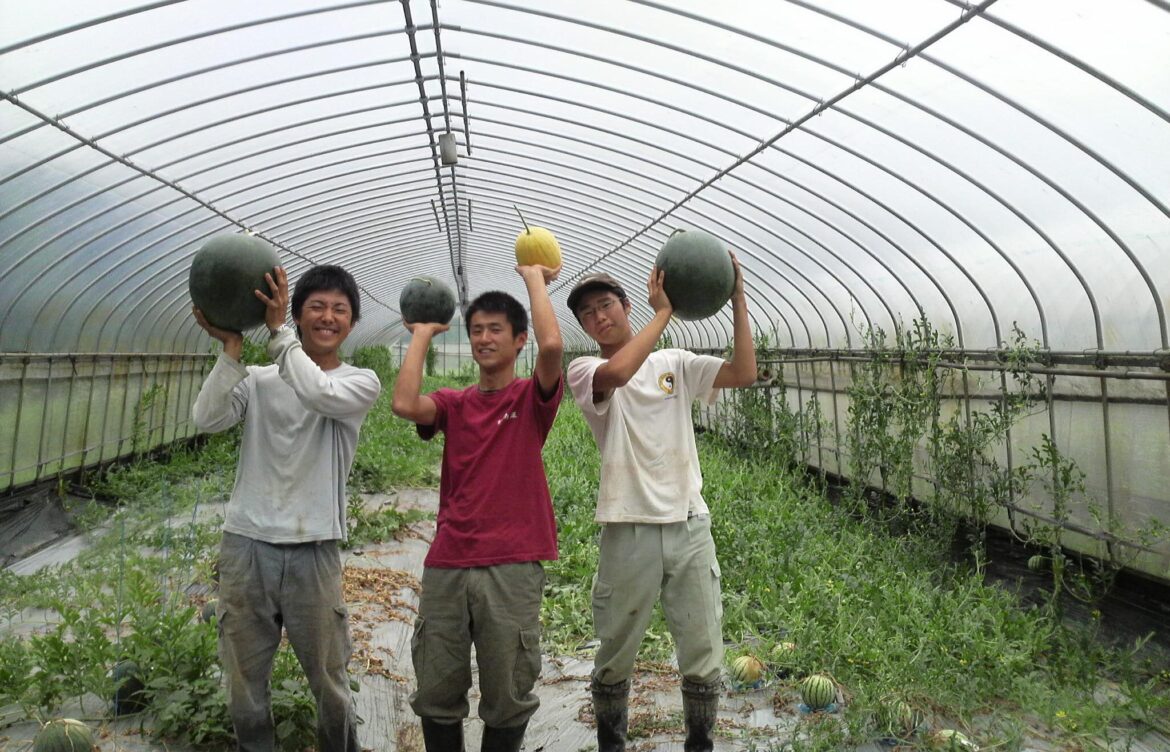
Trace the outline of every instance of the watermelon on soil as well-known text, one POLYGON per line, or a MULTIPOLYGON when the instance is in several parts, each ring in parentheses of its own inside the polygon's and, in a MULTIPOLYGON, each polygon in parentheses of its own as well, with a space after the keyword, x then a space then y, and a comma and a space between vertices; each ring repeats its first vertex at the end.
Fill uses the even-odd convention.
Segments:
POLYGON ((826 709, 834 700, 836 692, 836 685, 830 677, 819 674, 814 674, 805 678, 800 685, 801 698, 811 711, 826 709))
POLYGON ((757 657, 750 655, 741 655, 734 660, 731 667, 731 676, 734 681, 739 684, 753 684, 762 678, 765 668, 764 664, 757 657))
POLYGON ((932 749, 943 750, 950 752, 970 752, 978 750, 978 747, 959 731, 950 729, 944 729, 936 732, 931 736, 930 743, 932 749))
POLYGON ((93 733, 89 726, 79 721, 67 718, 54 720, 45 724, 35 737, 32 748, 34 752, 89 752, 95 748, 93 733))
POLYGON ((112 670, 112 677, 115 687, 112 710, 114 716, 137 713, 146 709, 148 703, 144 693, 145 687, 141 670, 136 662, 127 659, 119 661, 112 670))

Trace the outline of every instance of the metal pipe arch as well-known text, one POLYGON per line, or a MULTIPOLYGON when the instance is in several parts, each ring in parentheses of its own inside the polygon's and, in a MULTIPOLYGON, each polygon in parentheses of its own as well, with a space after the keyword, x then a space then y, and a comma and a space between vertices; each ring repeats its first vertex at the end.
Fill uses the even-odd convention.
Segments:
MULTIPOLYGON (((141 55, 227 33, 313 15, 317 15, 359 7, 391 2, 393 0, 360 0, 335 6, 316 8, 235 24, 172 39, 131 50, 52 75, 13 90, 17 94, 47 85, 75 75, 141 55)), ((11 48, 0 49, 0 55, 10 52, 11 48)), ((323 46, 335 42, 321 43, 313 46, 323 46)), ((293 51, 301 48, 291 48, 286 51, 293 51)), ((375 35, 371 33, 363 36, 368 37, 375 35)))
MULTIPOLYGON (((703 55, 687 51, 675 45, 669 44, 640 35, 606 26, 601 24, 585 23, 578 20, 554 14, 518 8, 504 3, 494 2, 487 0, 469 0, 469 1, 492 6, 506 8, 510 10, 554 18, 572 23, 576 23, 603 31, 607 33, 612 33, 634 39, 638 41, 663 47, 678 52, 682 52, 704 60, 743 72, 749 75, 760 79, 796 94, 807 97, 815 101, 815 97, 779 82, 764 77, 755 72, 728 65, 722 61, 703 55)), ((726 24, 711 23, 716 26, 735 33, 740 34, 785 51, 800 56, 844 75, 856 75, 819 57, 779 44, 772 40, 736 28, 726 24)), ((1046 326, 1046 317, 1042 309, 1039 298, 1031 284, 1020 271, 1014 262, 1009 259, 995 244, 991 244, 1000 256, 1005 259, 1021 279, 1021 281, 1029 291, 1037 308, 1045 336, 1047 335, 1046 326)), ((870 85, 888 95, 896 95, 900 100, 933 116, 940 117, 938 113, 910 98, 895 93, 873 80, 870 85)), ((997 340, 1002 340, 1001 332, 994 309, 986 295, 970 275, 954 259, 950 259, 976 287, 988 306, 993 319, 997 340)), ((487 35, 501 37, 522 44, 530 44, 547 47, 570 54, 575 54, 594 59, 602 59, 597 56, 570 50, 529 40, 525 40, 498 34, 487 32, 487 35)), ((1146 271, 1123 243, 1106 228, 1102 227, 1119 245, 1135 264, 1156 297, 1156 289, 1154 289, 1146 271)), ((906 49, 906 45, 856 23, 850 23, 849 25, 897 47, 906 49)), ((1155 303, 1160 318, 1163 340, 1165 340, 1165 321, 1160 300, 1155 303)), ((696 15, 677 11, 673 9, 666 9, 673 13, 707 22, 711 20, 696 15)), ((952 69, 948 66, 943 66, 945 70, 971 83, 975 83, 972 79, 952 69)), ((852 117, 869 125, 873 125, 866 120, 858 118, 852 113, 838 106, 836 109, 847 116, 852 117)), ((843 20, 830 13, 825 13, 818 9, 808 8, 817 12, 839 21, 843 20)), ((924 51, 920 51, 919 55, 936 64, 938 63, 924 51)), ((638 68, 632 69, 651 75, 662 76, 657 73, 638 68)), ((1021 161, 1004 153, 1007 158, 1023 167, 1021 161)), ((459 31, 466 33, 476 33, 475 31, 460 27, 459 31)), ((661 9, 665 9, 658 5, 653 3, 642 2, 642 4, 648 5, 661 9)), ((1083 278, 1078 271, 1074 270, 1075 276, 1084 284, 1083 278)), ((614 61, 603 60, 608 63, 624 67, 628 67, 614 61)), ((975 230, 985 241, 990 242, 981 231, 975 230)), ((1072 268, 1071 262, 1058 251, 1065 262, 1072 268)), ((941 159, 935 158, 939 162, 952 169, 950 165, 941 159)), ((1099 316, 1095 310, 1094 315, 1100 330, 1099 316)), ((944 118, 943 121, 951 125, 957 125, 944 118)), ((968 129, 959 129, 963 132, 972 135, 968 129)), ((961 328, 956 328, 961 341, 961 328)), ((806 128, 805 132, 816 133, 806 128)), ((803 4, 796 3, 802 7, 808 7, 803 4)), ((974 231, 974 226, 964 222, 968 224, 974 231)), ((675 79, 666 77, 668 81, 675 79)), ((941 204, 936 199, 931 199, 941 204)), ((1044 123, 1037 118, 1038 122, 1044 123)), ((998 202, 1002 200, 997 197, 998 202)), ((981 142, 986 140, 981 138, 981 142)), ((1087 294, 1088 289, 1086 285, 1087 294)))
MULTIPOLYGON (((917 310, 921 311, 922 307, 913 292, 906 284, 899 275, 895 274, 881 258, 875 255, 863 244, 850 234, 813 211, 790 200, 783 197, 767 186, 755 182, 745 177, 741 174, 729 174, 728 176, 774 198, 778 201, 787 205, 798 212, 806 215, 836 233, 846 238, 865 255, 887 270, 892 278, 900 285, 917 310)), ((769 168, 758 165, 753 166, 784 182, 813 195, 866 226, 893 246, 898 247, 897 243, 856 216, 851 212, 830 199, 794 181, 790 178, 769 168)), ((616 152, 682 175, 690 180, 690 177, 672 167, 632 152, 625 152, 609 147, 597 146, 607 150, 616 152)), ((547 130, 538 130, 539 133, 556 136, 568 140, 585 143, 579 139, 547 130)), ((658 147, 663 151, 682 158, 695 159, 679 152, 658 147)), ((764 212, 793 228, 797 232, 804 233, 793 225, 769 212, 764 212)), ((494 123, 501 122, 481 116, 477 116, 478 120, 494 123)), ((509 140, 516 140, 493 134, 490 138, 509 140)), ((543 144, 540 148, 562 151, 543 144)), ((703 166, 716 169, 712 164, 703 166)), ((616 135, 621 135, 607 130, 606 132, 616 135)), ((864 276, 853 270, 857 274, 864 280, 864 276)), ((530 127, 524 130, 537 130, 530 127)), ((498 108, 502 105, 493 105, 498 108)), ((820 246, 828 250, 824 245, 820 246)))
MULTIPOLYGON (((920 109, 972 137, 1032 174, 1058 192, 1109 235, 1135 265, 1150 289, 1155 301, 1155 308, 1159 316, 1162 347, 1167 348, 1167 334, 1165 314, 1159 297, 1147 272, 1124 243, 1114 236, 1097 218, 1075 202, 1052 182, 1010 154, 952 120, 943 116, 931 108, 875 82, 874 88, 920 109)), ((1123 177, 1111 164, 1101 158, 1094 151, 1082 146, 1066 134, 1030 110, 927 53, 923 52, 919 57, 993 96, 1066 140, 1128 183, 1133 183, 1127 176, 1123 177)), ((1047 236, 1042 236, 1065 263, 1084 288, 1093 310, 1098 346, 1103 347, 1102 323, 1094 295, 1080 271, 1047 236)), ((900 43, 888 36, 859 23, 797 0, 788 0, 796 5, 850 26, 881 40, 895 45, 900 43)), ((1121 93, 1148 108, 1145 100, 1117 87, 1113 87, 1121 93)), ((1084 71, 1085 67, 1074 62, 1064 55, 1056 55, 1084 71)), ((983 17, 997 24, 1000 20, 992 14, 984 13, 983 17)), ((1159 109, 1156 113, 1166 121, 1168 115, 1159 109)), ((1093 72, 1094 76, 1111 86, 1110 82, 1093 72)), ((1020 34, 1027 41, 1033 41, 1032 35, 1020 34)), ((1159 202, 1154 203, 1166 213, 1166 207, 1159 202)), ((1046 329, 1044 333, 1046 347, 1048 343, 1046 329)), ((1042 45, 1045 50, 1053 52, 1047 45, 1042 45)), ((1144 190, 1139 190, 1141 194, 1150 198, 1144 190)), ((946 0, 952 4, 961 5, 953 0, 946 0)), ((1012 212, 1021 215, 1015 208, 1011 207, 1012 212)), ((1002 27, 1007 28, 1003 23, 998 23, 1002 27)))
MULTIPOLYGON (((540 98, 548 99, 578 106, 583 108, 602 112, 618 118, 632 121, 678 136, 682 138, 694 140, 716 151, 721 151, 733 157, 738 157, 733 152, 718 146, 696 139, 689 134, 682 133, 647 121, 614 111, 602 108, 589 106, 583 103, 549 95, 543 94, 537 94, 529 90, 522 90, 511 87, 496 84, 486 83, 481 79, 477 79, 477 85, 517 92, 540 98)), ((900 245, 893 243, 891 239, 884 233, 877 233, 889 242, 925 275, 934 284, 936 289, 943 298, 951 312, 956 329, 958 339, 962 342, 963 336, 962 323, 954 304, 950 297, 945 291, 942 285, 938 281, 913 255, 902 249, 900 245)), ((994 310, 982 289, 971 278, 969 274, 952 258, 943 251, 944 256, 955 266, 959 269, 960 273, 967 277, 981 294, 985 302, 988 306, 989 312, 994 321, 995 315, 994 310)), ((816 169, 824 174, 829 175, 838 182, 846 186, 852 190, 866 197, 883 208, 886 208, 884 204, 873 199, 868 193, 862 190, 850 182, 829 173, 818 167, 816 169)), ((932 245, 942 251, 941 246, 930 238, 927 234, 900 214, 893 214, 905 224, 914 229, 916 233, 928 240, 932 245)), ((636 97, 668 109, 672 109, 682 112, 687 112, 678 106, 670 103, 661 102, 643 97, 636 97)), ((479 62, 483 62, 506 68, 513 66, 495 61, 490 61, 472 57, 467 57, 464 59, 471 59, 479 62)), ((529 71, 554 78, 559 78, 559 76, 546 72, 520 66, 520 69, 529 71)), ((582 83, 600 88, 607 89, 616 90, 603 84, 599 84, 595 82, 582 81, 582 83)), ((712 123, 721 127, 726 128, 735 132, 735 129, 730 127, 725 124, 707 119, 712 123)), ((673 81, 673 79, 654 72, 646 72, 650 75, 661 77, 669 81, 673 81)), ((765 168, 759 165, 753 165, 779 177, 779 174, 768 168, 765 168)), ((488 102, 480 102, 481 105, 500 107, 500 105, 488 102)), ((527 42, 534 45, 544 47, 549 46, 536 42, 527 42)), ((909 185, 909 183, 900 177, 895 175, 896 179, 909 185)), ((579 124, 575 121, 565 118, 554 118, 556 119, 565 120, 579 124)), ((752 134, 740 134, 751 138, 757 140, 752 134)), ((568 280, 560 280, 558 284, 567 284, 568 280)), ((879 261, 883 267, 889 270, 888 265, 879 261)), ((541 117, 548 118, 552 116, 542 114, 541 117)), ((773 147, 787 154, 787 150, 781 150, 777 147, 773 147)), ((847 212, 850 216, 854 216, 852 212, 847 212)), ((996 330, 998 333, 998 324, 996 321, 996 330)), ((634 68, 634 70, 642 71, 642 69, 634 68)), ((792 182, 786 178, 782 178, 788 182, 792 182)), ((873 228, 867 223, 865 223, 867 227, 873 228)), ((476 118, 482 120, 482 115, 476 118)), ((893 277, 898 278, 898 275, 893 275, 891 271, 893 277)), ((702 120, 702 116, 695 115, 702 120)), ((912 296, 913 299, 917 300, 916 296, 912 296)), ((750 108, 747 104, 742 106, 750 108)), ((846 234, 842 231, 837 230, 843 234, 846 234)), ((831 202, 836 206, 835 202, 831 202)), ((832 226, 836 229, 836 225, 832 226)), ((733 173, 728 172, 729 175, 733 173)))
MULTIPOLYGON (((846 333, 846 337, 848 338, 848 326, 845 322, 844 318, 834 304, 830 296, 821 289, 820 286, 815 283, 802 272, 781 259, 779 259, 793 270, 794 274, 795 273, 805 280, 808 284, 816 289, 825 299, 831 309, 836 313, 842 324, 843 329, 846 333)), ((828 333, 828 328, 823 316, 820 315, 818 306, 811 301, 799 285, 792 284, 791 280, 782 272, 772 266, 772 270, 788 283, 803 297, 807 300, 810 306, 817 314, 825 331, 826 339, 831 341, 831 338, 828 333)), ((850 288, 842 282, 834 275, 826 269, 826 273, 830 274, 844 289, 849 290, 850 288)), ((743 215, 729 210, 724 210, 749 222, 743 215)), ((782 295, 780 291, 770 285, 767 285, 778 295, 782 295)), ((727 227, 721 223, 717 223, 713 221, 708 221, 708 224, 717 224, 725 228, 727 227)), ((702 216, 707 217, 701 212, 696 210, 696 213, 702 216)), ((753 253, 750 254, 755 258, 759 258, 753 253)), ((484 148, 482 144, 480 145, 481 150, 484 148)), ((741 235, 738 232, 734 234, 741 235)), ((498 181, 493 181, 491 182, 495 183, 498 181)), ((758 223, 756 227, 760 227, 758 223)), ((868 314, 866 314, 867 318, 868 321, 868 314)))

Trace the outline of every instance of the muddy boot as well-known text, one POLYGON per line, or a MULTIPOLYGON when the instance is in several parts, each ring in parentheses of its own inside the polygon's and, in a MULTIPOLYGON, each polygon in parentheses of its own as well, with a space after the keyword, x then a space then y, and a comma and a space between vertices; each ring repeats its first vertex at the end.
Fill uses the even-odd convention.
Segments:
POLYGON ((712 752, 714 745, 712 733, 716 722, 721 685, 719 681, 707 684, 694 683, 684 679, 682 683, 683 712, 687 735, 684 745, 684 752, 712 752))
POLYGON ((482 739, 481 752, 519 752, 521 747, 527 725, 527 722, 519 726, 511 727, 494 727, 485 725, 482 739))
POLYGON ((594 711, 597 726, 598 752, 624 752, 626 744, 626 737, 628 722, 628 704, 630 688, 630 679, 623 682, 607 685, 592 681, 591 686, 594 711))
POLYGON ((441 723, 435 720, 422 717, 421 722, 426 752, 464 752, 463 735, 463 722, 447 723, 441 723))

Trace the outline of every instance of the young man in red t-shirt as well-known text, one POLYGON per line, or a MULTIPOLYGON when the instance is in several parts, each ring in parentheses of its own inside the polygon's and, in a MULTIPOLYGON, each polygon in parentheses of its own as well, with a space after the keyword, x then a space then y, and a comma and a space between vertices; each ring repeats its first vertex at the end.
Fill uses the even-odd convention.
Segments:
POLYGON ((474 359, 480 369, 478 383, 464 390, 442 389, 425 396, 420 393, 425 356, 434 335, 450 327, 437 324, 407 324, 412 335, 393 393, 393 413, 416 423, 419 436, 429 440, 438 431, 445 433, 436 534, 425 561, 419 610, 411 649, 418 687, 409 700, 421 721, 427 752, 463 752, 462 720, 470 714, 467 694, 472 684, 470 649, 475 644, 480 683, 479 715, 485 723, 482 751, 518 752, 528 721, 540 703, 532 691, 541 667, 539 615, 545 576, 541 561, 557 559, 556 528, 541 452, 562 397, 561 357, 564 345, 546 288, 561 270, 539 266, 517 266, 529 294, 538 353, 532 378, 516 378, 515 362, 527 339, 527 313, 517 300, 504 292, 487 292, 474 299, 464 314, 474 359))

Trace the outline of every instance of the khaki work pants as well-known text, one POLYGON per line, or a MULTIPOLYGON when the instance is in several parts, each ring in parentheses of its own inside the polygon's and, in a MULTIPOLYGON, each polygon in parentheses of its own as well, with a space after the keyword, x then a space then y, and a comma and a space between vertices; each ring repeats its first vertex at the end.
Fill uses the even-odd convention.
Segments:
POLYGON ((539 698, 532 691, 541 669, 540 632, 540 604, 546 577, 540 561, 456 569, 424 568, 419 611, 411 647, 418 688, 409 699, 416 715, 442 723, 456 723, 469 716, 468 692, 472 685, 471 648, 474 644, 480 684, 479 716, 488 727, 508 728, 527 723, 539 705, 539 698))
POLYGON ((342 568, 336 540, 290 545, 275 545, 224 532, 219 559, 219 603, 217 609, 220 656, 227 687, 227 700, 240 751, 269 752, 276 748, 269 686, 273 664, 283 629, 305 673, 317 704, 318 749, 322 752, 357 752, 356 719, 346 668, 352 649, 348 626, 348 612, 342 596, 342 568))
POLYGON ((707 685, 719 679, 723 657, 720 571, 711 534, 710 515, 703 514, 681 522, 666 524, 614 523, 603 525, 599 545, 599 565, 592 592, 594 626, 600 645, 595 658, 593 682, 605 685, 616 685, 630 678, 642 638, 649 624, 656 601, 661 597, 668 628, 675 641, 680 674, 692 683, 707 685))

